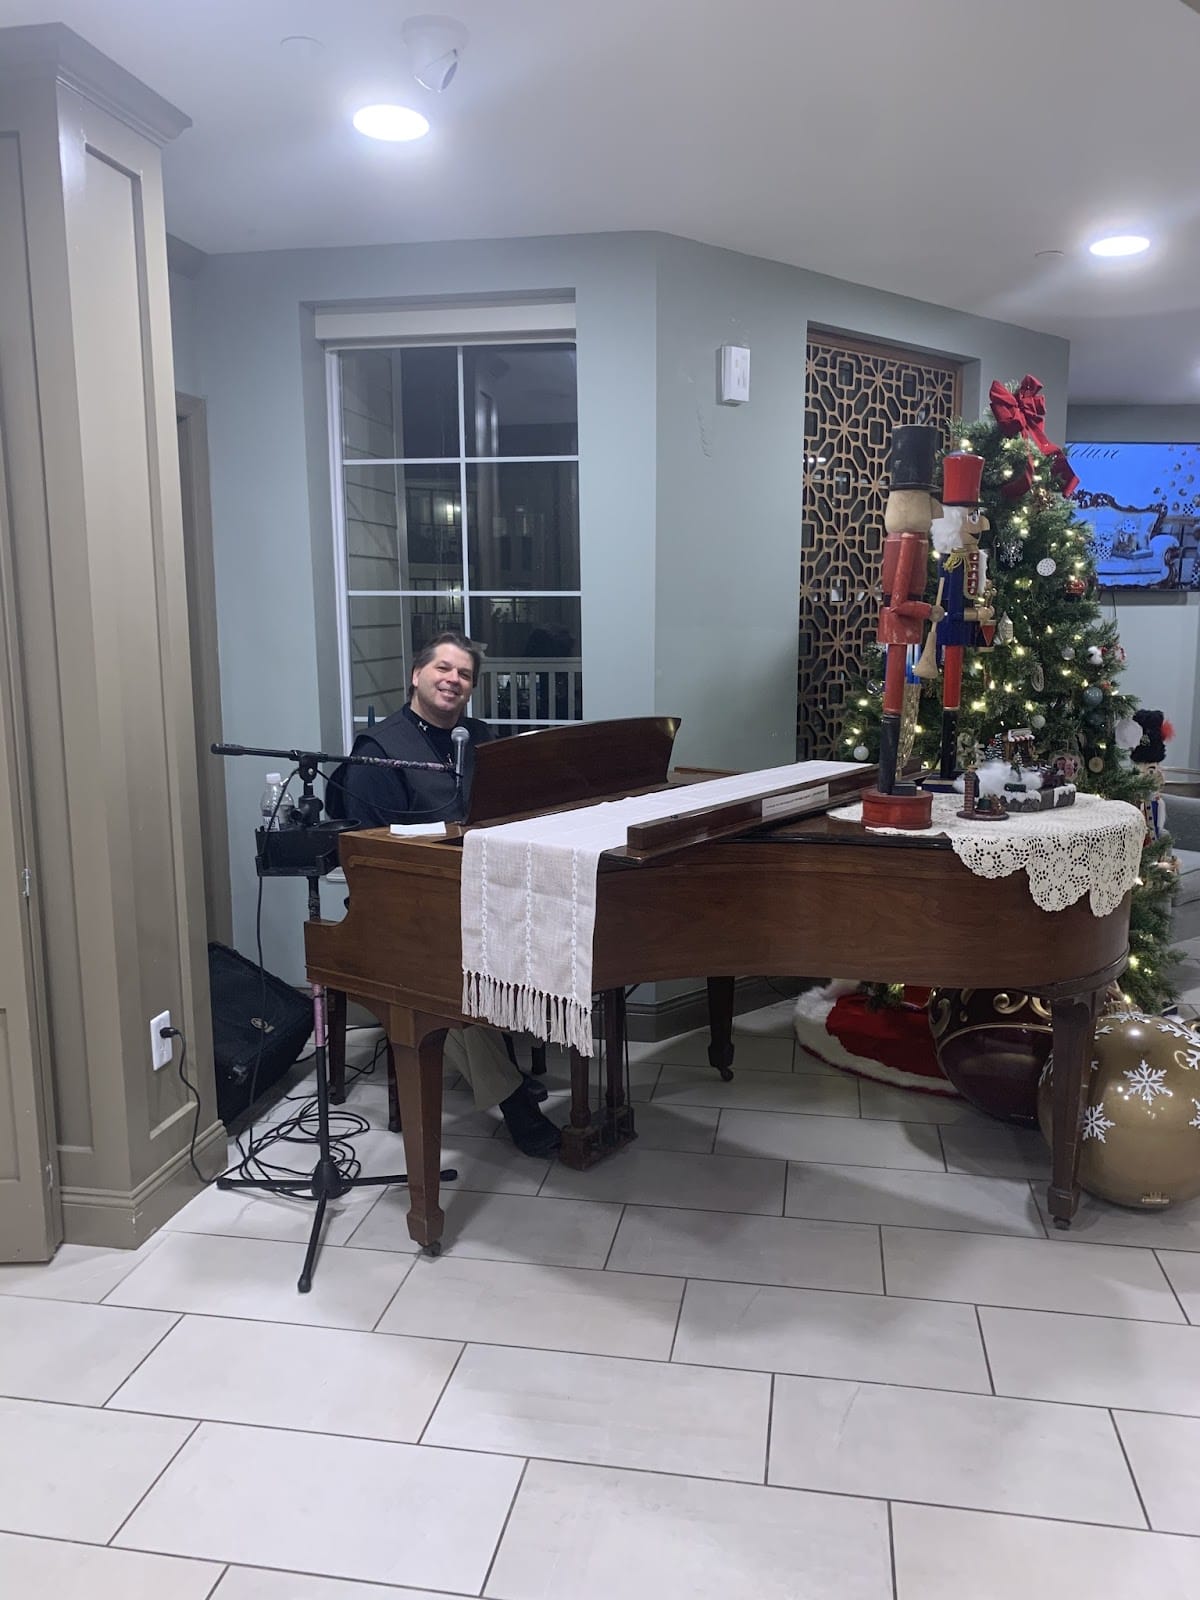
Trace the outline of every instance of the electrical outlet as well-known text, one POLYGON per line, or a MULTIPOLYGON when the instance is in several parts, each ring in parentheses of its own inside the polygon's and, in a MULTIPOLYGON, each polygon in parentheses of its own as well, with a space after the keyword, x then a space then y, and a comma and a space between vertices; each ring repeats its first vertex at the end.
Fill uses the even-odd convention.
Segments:
POLYGON ((170 1011, 166 1011, 151 1019, 150 1025, 151 1055, 154 1071, 159 1070, 170 1065, 173 1053, 173 1038, 161 1038, 161 1030, 172 1026, 170 1011))

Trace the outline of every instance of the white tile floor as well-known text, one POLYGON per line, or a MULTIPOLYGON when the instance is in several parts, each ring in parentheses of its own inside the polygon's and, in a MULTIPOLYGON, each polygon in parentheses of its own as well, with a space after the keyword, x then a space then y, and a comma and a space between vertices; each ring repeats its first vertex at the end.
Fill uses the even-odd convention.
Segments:
MULTIPOLYGON (((639 1143, 588 1174, 522 1158, 456 1086, 447 1090, 446 1155, 462 1176, 445 1190, 446 1254, 418 1259, 406 1233, 404 1191, 361 1192, 336 1206, 311 1296, 294 1292, 310 1212, 299 1203, 207 1192, 136 1254, 66 1246, 46 1268, 0 1268, 0 1593, 100 1600, 612 1600, 1049 1600, 1084 1593, 1092 1600, 1196 1600, 1200 1585, 1200 1203, 1145 1217, 1086 1199, 1070 1235, 1047 1228, 1042 1192, 1048 1163, 1039 1137, 995 1125, 957 1102, 933 1102, 833 1075, 793 1050, 788 1003, 738 1020, 737 1077, 727 1086, 707 1067, 701 1034, 636 1049, 639 1143)), ((356 1144, 368 1173, 403 1165, 380 1083, 361 1079, 350 1098, 372 1127, 356 1144)), ((562 1119, 565 1079, 552 1063, 550 1112, 562 1119)))

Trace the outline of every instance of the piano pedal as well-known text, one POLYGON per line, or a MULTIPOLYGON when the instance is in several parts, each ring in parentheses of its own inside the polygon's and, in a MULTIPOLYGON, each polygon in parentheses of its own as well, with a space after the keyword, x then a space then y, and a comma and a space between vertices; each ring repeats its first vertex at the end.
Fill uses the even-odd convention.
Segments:
POLYGON ((559 1158, 563 1164, 575 1170, 587 1170, 637 1138, 633 1108, 629 1101, 620 1106, 593 1111, 589 1123, 581 1127, 569 1124, 563 1127, 559 1158))

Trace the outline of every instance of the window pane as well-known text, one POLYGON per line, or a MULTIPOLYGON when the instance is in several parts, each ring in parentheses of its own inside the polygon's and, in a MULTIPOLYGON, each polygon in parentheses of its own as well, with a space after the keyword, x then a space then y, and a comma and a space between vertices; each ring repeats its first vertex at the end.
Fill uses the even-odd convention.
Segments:
POLYGON ((347 580, 349 589, 388 588, 461 587, 463 577, 459 467, 455 466, 379 466, 356 463, 345 467, 345 515, 348 559, 347 580))
POLYGON ((411 658, 442 631, 463 629, 462 592, 431 592, 427 594, 391 597, 350 597, 351 684, 354 716, 365 716, 372 706, 378 720, 401 708, 406 702, 411 658))
POLYGON ((487 649, 473 702, 474 714, 486 719, 577 720, 583 717, 582 678, 580 647, 580 602, 578 598, 524 598, 517 596, 471 598, 472 636, 487 649))
POLYGON ((575 455, 578 451, 575 345, 470 346, 464 350, 464 409, 468 456, 575 455))
POLYGON ((471 589, 579 589, 578 464, 541 462, 467 466, 469 531, 469 581, 471 589))
POLYGON ((415 347, 406 349, 349 351, 340 354, 344 458, 456 457, 459 452, 457 356, 455 347, 415 347))

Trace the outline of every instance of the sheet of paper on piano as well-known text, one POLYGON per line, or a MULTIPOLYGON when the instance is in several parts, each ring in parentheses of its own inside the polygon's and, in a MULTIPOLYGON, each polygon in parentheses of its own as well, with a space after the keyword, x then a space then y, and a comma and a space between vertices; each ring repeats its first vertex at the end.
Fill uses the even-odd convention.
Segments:
POLYGON ((447 830, 445 821, 438 821, 415 824, 390 824, 390 833, 395 836, 412 838, 431 837, 445 837, 447 830))
POLYGON ((806 762, 736 775, 469 831, 464 841, 461 888, 463 1013, 592 1054, 591 979, 597 872, 601 854, 625 845, 639 826, 671 822, 726 804, 748 803, 762 821, 764 798, 773 797, 771 816, 793 815, 808 805, 807 791, 824 791, 813 804, 828 804, 830 791, 858 780, 865 771, 860 763, 806 762), (794 796, 796 809, 788 810, 788 792, 794 796))

